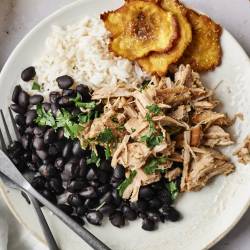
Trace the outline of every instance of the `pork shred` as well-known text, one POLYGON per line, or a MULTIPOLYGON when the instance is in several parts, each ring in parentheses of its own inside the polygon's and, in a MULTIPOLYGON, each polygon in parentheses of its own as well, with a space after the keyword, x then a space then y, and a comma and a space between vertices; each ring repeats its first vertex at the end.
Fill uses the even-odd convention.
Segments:
POLYGON ((239 162, 246 165, 250 163, 250 135, 248 135, 244 140, 243 145, 233 154, 237 156, 239 162))
MULTIPOLYGON (((168 76, 160 79, 153 77, 141 86, 121 83, 114 87, 104 87, 94 90, 92 100, 100 100, 104 105, 104 114, 85 125, 86 128, 80 137, 82 144, 94 148, 99 144, 109 149, 112 158, 111 165, 115 168, 120 164, 125 167, 127 179, 131 173, 136 173, 123 193, 123 198, 137 201, 140 187, 155 182, 162 178, 172 181, 179 177, 181 181, 181 192, 201 190, 213 177, 220 175, 227 175, 234 171, 234 167, 227 157, 218 151, 218 147, 228 146, 234 143, 226 129, 233 123, 227 115, 214 110, 220 102, 214 96, 212 91, 204 86, 198 74, 192 71, 191 67, 181 65, 176 71, 172 80, 168 76), (99 141, 101 133, 108 130, 113 136, 106 141, 99 141)), ((249 152, 250 148, 249 137, 244 146, 237 154, 241 157, 242 162, 250 161, 249 152)))

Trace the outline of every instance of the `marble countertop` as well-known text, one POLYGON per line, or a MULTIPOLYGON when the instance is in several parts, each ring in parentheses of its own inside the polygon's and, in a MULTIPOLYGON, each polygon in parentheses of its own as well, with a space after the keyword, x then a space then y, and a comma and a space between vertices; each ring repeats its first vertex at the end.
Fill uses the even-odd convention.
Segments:
MULTIPOLYGON (((76 0, 4 0, 0 0, 0 71, 11 52, 27 32, 46 16, 61 7, 76 0)), ((185 3, 209 15, 231 32, 250 56, 250 0, 211 0, 207 1, 203 0, 184 0, 185 3)), ((1 200, 0 196, 0 215, 6 217, 10 227, 9 244, 7 249, 12 250, 18 249, 27 250, 45 250, 46 248, 29 234, 24 228, 17 223, 1 200)), ((213 247, 213 250, 250 250, 250 210, 249 210, 234 229, 221 241, 217 245, 213 247)))

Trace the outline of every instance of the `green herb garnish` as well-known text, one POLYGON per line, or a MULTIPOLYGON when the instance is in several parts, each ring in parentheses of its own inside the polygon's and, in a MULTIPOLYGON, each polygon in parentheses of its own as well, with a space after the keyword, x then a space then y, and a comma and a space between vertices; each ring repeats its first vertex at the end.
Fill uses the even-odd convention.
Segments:
POLYGON ((38 83, 34 81, 32 85, 32 90, 36 90, 41 91, 42 87, 42 86, 38 84, 38 83))
POLYGON ((156 115, 160 114, 161 110, 161 109, 158 105, 154 104, 150 105, 149 104, 146 108, 152 113, 155 115, 156 115))
POLYGON ((166 183, 166 187, 169 192, 171 195, 172 200, 174 201, 177 197, 179 193, 179 189, 176 182, 175 181, 171 181, 171 182, 166 183))
POLYGON ((164 174, 165 170, 166 169, 160 169, 159 166, 160 164, 164 164, 169 159, 166 157, 160 157, 156 158, 154 157, 149 159, 144 167, 144 172, 147 174, 152 174, 158 172, 163 172, 164 174))
POLYGON ((117 130, 122 132, 122 131, 126 130, 125 129, 124 125, 120 125, 116 127, 117 130))
POLYGON ((105 156, 106 160, 110 159, 111 157, 111 153, 109 145, 107 145, 107 147, 105 149, 105 156))
POLYGON ((74 98, 69 99, 74 102, 76 107, 82 108, 84 109, 88 109, 92 110, 96 108, 96 103, 94 101, 90 102, 82 102, 81 97, 82 96, 78 93, 77 92, 77 96, 74 98))
POLYGON ((97 139, 98 141, 104 143, 108 143, 106 144, 114 142, 116 139, 113 134, 112 130, 109 128, 105 128, 104 131, 99 134, 97 139))
POLYGON ((101 160, 98 156, 93 150, 91 153, 91 157, 87 159, 87 164, 90 165, 91 164, 95 164, 98 168, 100 166, 100 162, 101 160))
POLYGON ((117 188, 118 191, 120 196, 122 197, 123 194, 126 189, 132 182, 137 173, 136 170, 132 170, 134 171, 131 171, 130 176, 123 181, 117 188))
POLYGON ((55 119, 52 114, 51 111, 46 112, 42 105, 40 104, 38 104, 36 108, 37 116, 37 117, 35 121, 38 125, 43 126, 49 126, 55 128, 56 128, 56 123, 55 119))
POLYGON ((163 136, 162 134, 158 135, 150 134, 151 135, 147 135, 141 136, 141 141, 146 143, 147 147, 152 148, 153 148, 158 145, 162 142, 164 137, 163 136))

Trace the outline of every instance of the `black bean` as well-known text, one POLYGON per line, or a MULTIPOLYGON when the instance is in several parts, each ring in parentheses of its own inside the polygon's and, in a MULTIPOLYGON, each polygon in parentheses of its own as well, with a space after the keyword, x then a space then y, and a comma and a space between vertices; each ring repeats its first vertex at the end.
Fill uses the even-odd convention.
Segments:
POLYGON ((21 74, 21 78, 22 80, 27 82, 31 80, 35 77, 36 74, 35 67, 31 66, 23 70, 21 74))
POLYGON ((30 95, 29 102, 30 104, 35 105, 36 105, 43 102, 44 98, 42 95, 37 95, 39 94, 31 96, 30 95))
POLYGON ((122 181, 122 179, 116 179, 113 175, 110 182, 110 183, 113 187, 114 188, 116 189, 120 184, 122 181))
POLYGON ((63 149, 62 154, 63 157, 65 158, 69 158, 70 154, 71 156, 72 148, 72 143, 71 142, 67 142, 63 149))
POLYGON ((86 223, 84 221, 81 217, 74 215, 72 215, 71 218, 80 225, 82 226, 86 223))
POLYGON ((108 182, 109 178, 108 173, 104 171, 100 170, 98 172, 98 181, 102 184, 104 184, 108 182))
POLYGON ((51 128, 47 130, 44 134, 44 143, 46 144, 50 144, 54 142, 56 138, 56 133, 53 128, 51 128))
POLYGON ((93 212, 91 212, 87 213, 86 217, 89 223, 93 224, 94 225, 101 225, 103 218, 103 216, 101 212, 97 211, 93 212))
POLYGON ((82 197, 86 199, 89 198, 89 199, 96 198, 97 196, 97 194, 95 190, 92 186, 88 186, 88 187, 83 188, 81 192, 80 193, 82 197))
POLYGON ((70 97, 75 97, 76 94, 74 90, 70 89, 64 89, 63 91, 63 95, 70 97))
POLYGON ((142 229, 146 230, 147 231, 151 231, 155 230, 156 226, 155 228, 155 222, 152 220, 148 218, 145 218, 142 223, 142 229))
POLYGON ((139 198, 143 198, 144 199, 149 200, 153 198, 155 194, 153 189, 148 186, 144 186, 140 188, 139 194, 139 198))
POLYGON ((162 214, 163 214, 166 220, 169 220, 173 222, 179 221, 181 218, 181 216, 179 212, 174 208, 170 206, 168 207, 164 207, 163 210, 162 214))
POLYGON ((35 127, 33 131, 33 132, 35 136, 40 138, 43 137, 45 130, 46 130, 45 127, 35 127))
POLYGON ((83 153, 83 151, 81 147, 80 141, 78 140, 79 141, 75 141, 73 145, 72 151, 73 155, 77 156, 81 156, 83 153))
POLYGON ((57 175, 57 172, 54 166, 52 164, 44 165, 46 164, 42 165, 39 169, 40 174, 46 178, 50 178, 57 175))
POLYGON ((98 188, 100 186, 100 182, 99 184, 98 180, 92 180, 88 182, 90 186, 95 187, 93 188, 98 188))
POLYGON ((42 138, 36 137, 35 137, 33 141, 33 145, 36 150, 40 150, 44 148, 44 142, 42 138))
POLYGON ((15 157, 20 157, 23 153, 23 149, 21 143, 19 142, 14 141, 14 142, 9 145, 8 150, 8 154, 10 158, 15 157))
POLYGON ((57 201, 55 194, 54 194, 48 190, 44 189, 46 190, 44 190, 40 193, 47 199, 53 203, 56 203, 57 201))
POLYGON ((115 212, 115 207, 111 204, 106 204, 102 206, 99 210, 102 214, 109 215, 115 212))
POLYGON ((49 186, 51 190, 52 191, 58 195, 62 194, 64 192, 64 188, 62 186, 62 181, 60 179, 56 178, 51 178, 49 181, 49 186))
POLYGON ((136 219, 137 217, 137 213, 127 205, 126 205, 122 207, 122 211, 125 218, 128 220, 132 221, 136 219))
POLYGON ((60 106, 65 107, 70 107, 72 105, 72 101, 69 100, 71 99, 67 96, 63 96, 59 98, 58 103, 60 106))
POLYGON ((74 117, 78 116, 81 112, 82 111, 78 108, 74 108, 71 112, 72 116, 74 117))
POLYGON ((109 221, 110 219, 111 224, 119 228, 125 225, 125 220, 123 215, 120 211, 116 211, 116 212, 112 214, 109 217, 109 221))
POLYGON ((28 135, 25 135, 21 137, 21 142, 24 149, 28 149, 29 145, 29 139, 28 135))
POLYGON ((41 161, 39 157, 34 153, 32 153, 31 158, 32 162, 36 164, 38 167, 41 163, 41 161))
POLYGON ((20 114, 17 114, 15 117, 15 121, 18 126, 24 126, 25 124, 25 119, 24 115, 20 114))
POLYGON ((57 205, 59 209, 60 209, 65 213, 69 215, 71 215, 73 212, 73 208, 71 206, 64 204, 59 204, 57 205))
POLYGON ((111 188, 109 184, 104 184, 106 185, 99 186, 97 189, 98 194, 102 195, 109 191, 111 188))
POLYGON ((86 176, 86 179, 89 180, 89 181, 98 179, 97 171, 95 170, 96 169, 90 168, 86 176))
POLYGON ((38 177, 33 177, 35 178, 31 181, 31 185, 37 190, 41 190, 44 189, 45 184, 46 180, 43 176, 36 176, 38 177))
POLYGON ((133 202, 131 204, 131 208, 135 209, 137 212, 142 212, 146 210, 147 210, 148 206, 148 203, 146 201, 142 200, 137 200, 139 201, 133 202))
POLYGON ((112 193, 110 191, 106 193, 100 198, 100 204, 104 203, 105 201, 105 204, 109 204, 112 203, 113 199, 112 193))
POLYGON ((42 104, 42 106, 47 113, 51 108, 51 104, 47 102, 46 102, 42 104))
POLYGON ((48 148, 48 153, 49 155, 54 157, 55 156, 59 153, 58 148, 57 149, 56 145, 52 144, 50 144, 48 148))
POLYGON ((61 174, 62 179, 65 181, 67 181, 71 179, 72 178, 72 174, 74 170, 73 170, 75 167, 73 163, 69 162, 68 162, 64 165, 64 169, 62 173, 61 174))
POLYGON ((91 209, 96 208, 99 204, 99 203, 98 199, 86 199, 84 202, 84 206, 89 209, 91 209))
POLYGON ((167 189, 163 189, 158 192, 157 193, 158 198, 165 204, 169 204, 168 205, 172 204, 172 202, 173 202, 170 194, 167 189))
POLYGON ((62 157, 58 157, 55 161, 54 165, 56 169, 60 171, 60 172, 64 170, 64 161, 62 157))
POLYGON ((72 180, 68 186, 67 190, 72 193, 73 193, 79 192, 84 188, 85 184, 83 181, 77 180, 73 180, 73 182, 72 180))
POLYGON ((146 213, 142 212, 139 212, 138 215, 138 217, 143 219, 147 218, 147 217, 146 213))
POLYGON ((74 82, 73 78, 67 75, 62 75, 64 76, 57 77, 56 80, 58 84, 59 88, 63 89, 67 89, 71 87, 72 86, 74 82))
POLYGON ((10 107, 14 112, 20 114, 24 114, 26 111, 26 109, 16 104, 11 104, 10 107))
POLYGON ((18 99, 18 105, 21 107, 26 109, 29 103, 29 96, 25 91, 21 91, 19 94, 18 99))
POLYGON ((54 91, 49 94, 49 98, 51 105, 52 103, 55 104, 56 103, 57 104, 59 99, 61 95, 59 92, 54 91))
POLYGON ((15 87, 12 94, 12 101, 17 104, 18 103, 18 99, 19 95, 22 90, 23 89, 19 86, 21 85, 19 85, 15 86, 15 87))
POLYGON ((114 170, 113 176, 118 179, 124 179, 125 177, 125 169, 122 165, 118 165, 114 170))
POLYGON ((62 140, 64 137, 64 129, 62 128, 60 128, 57 133, 57 138, 58 140, 62 140))
POLYGON ((56 117, 59 109, 59 105, 55 103, 52 103, 51 106, 51 111, 53 116, 56 117))
POLYGON ((149 219, 154 220, 152 221, 157 222, 164 221, 164 217, 160 212, 152 210, 153 211, 147 211, 146 213, 149 219))
POLYGON ((78 216, 84 216, 87 211, 87 208, 83 206, 79 207, 77 207, 75 211, 78 216))
POLYGON ((69 195, 67 200, 70 205, 78 207, 79 206, 83 206, 83 202, 82 197, 78 194, 73 194, 69 195))
POLYGON ((91 100, 91 96, 90 91, 88 87, 88 86, 81 84, 76 86, 76 91, 81 94, 82 98, 82 101, 87 102, 91 100))
POLYGON ((29 135, 29 137, 33 135, 34 128, 31 126, 27 127, 26 126, 25 133, 27 135, 29 135))
POLYGON ((117 190, 115 188, 112 192, 113 199, 113 203, 117 206, 119 206, 121 204, 122 200, 122 199, 119 194, 117 190))
POLYGON ((113 168, 111 166, 111 162, 108 160, 104 160, 102 161, 101 161, 99 169, 104 170, 102 171, 113 172, 113 168))
POLYGON ((80 177, 84 178, 86 176, 87 170, 87 165, 86 160, 85 158, 81 158, 77 167, 77 172, 76 174, 80 177))
POLYGON ((161 200, 157 198, 154 198, 150 200, 149 199, 148 203, 150 207, 150 208, 155 209, 159 209, 162 205, 162 204, 161 200))
POLYGON ((31 125, 36 118, 37 116, 37 114, 35 110, 29 110, 26 114, 26 125, 31 125))

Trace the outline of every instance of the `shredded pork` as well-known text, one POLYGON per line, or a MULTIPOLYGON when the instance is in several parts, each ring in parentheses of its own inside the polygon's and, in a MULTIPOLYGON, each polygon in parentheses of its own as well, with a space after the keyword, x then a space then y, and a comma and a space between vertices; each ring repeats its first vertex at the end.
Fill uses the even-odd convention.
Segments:
POLYGON ((243 145, 233 154, 237 156, 239 162, 246 165, 249 163, 250 163, 250 135, 248 135, 244 140, 243 145))
MULTIPOLYGON (((85 129, 80 138, 84 145, 88 144, 92 147, 99 144, 109 149, 112 157, 111 165, 115 168, 120 164, 125 167, 127 179, 131 172, 136 170, 136 174, 123 193, 123 199, 137 200, 140 187, 155 182, 164 177, 170 181, 180 178, 181 183, 180 187, 182 192, 199 190, 207 184, 216 175, 226 175, 235 170, 233 165, 216 147, 230 145, 234 143, 226 129, 232 122, 226 114, 215 111, 219 101, 214 98, 213 91, 206 88, 202 83, 197 73, 193 72, 189 65, 185 66, 181 65, 175 74, 174 81, 167 77, 159 79, 154 78, 145 85, 140 86, 121 84, 111 88, 105 87, 97 89, 93 92, 92 99, 102 101, 105 105, 104 114, 85 125, 89 129, 85 129), (98 141, 98 135, 107 129, 112 133, 113 137, 112 141, 98 141)), ((246 150, 249 156, 249 140, 240 154, 246 150)))

